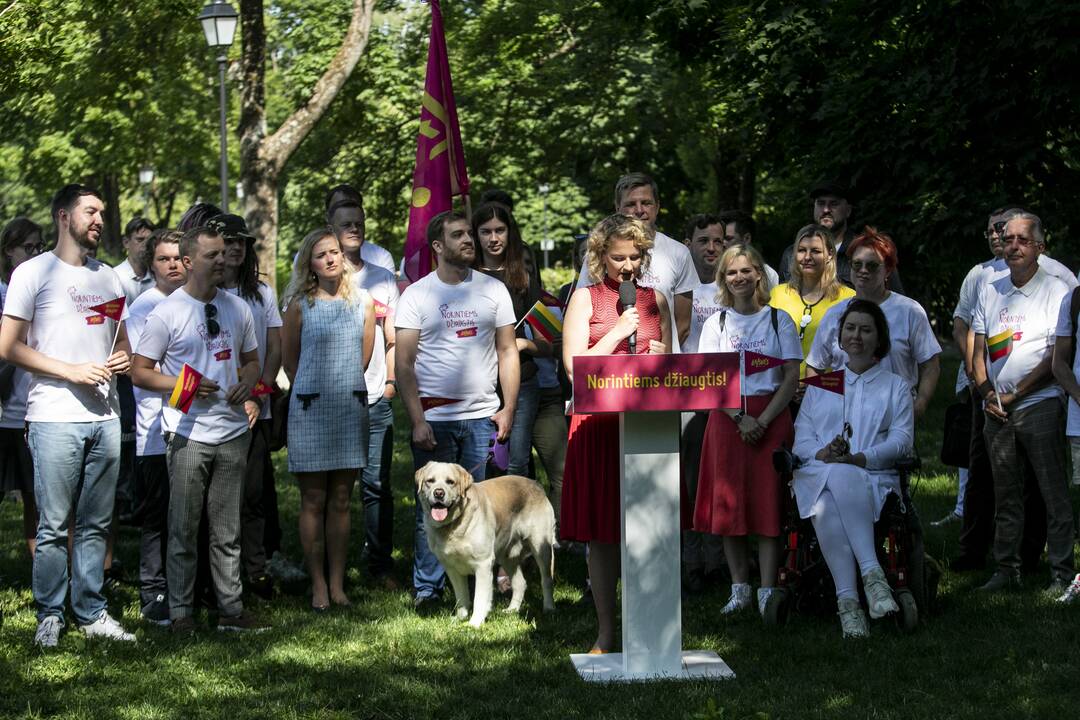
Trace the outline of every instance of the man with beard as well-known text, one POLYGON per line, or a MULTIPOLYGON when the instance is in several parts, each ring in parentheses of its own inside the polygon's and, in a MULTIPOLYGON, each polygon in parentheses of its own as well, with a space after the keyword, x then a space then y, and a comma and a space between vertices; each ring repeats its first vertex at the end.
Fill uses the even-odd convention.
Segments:
MULTIPOLYGON (((848 246, 858 233, 848 224, 854 207, 849 200, 851 193, 847 188, 836 182, 827 181, 820 183, 811 190, 810 197, 813 202, 813 222, 832 230, 836 243, 837 276, 845 285, 852 286, 850 274, 850 261, 847 255, 848 246)), ((788 282, 791 272, 793 247, 788 246, 782 256, 779 273, 781 282, 788 282)), ((905 294, 898 270, 888 276, 887 288, 892 291, 905 294)))
MULTIPOLYGON (((396 317, 396 362, 398 388, 412 425, 411 442, 415 470, 432 461, 456 462, 467 469, 478 482, 484 479, 489 445, 494 434, 501 442, 508 438, 516 406, 520 371, 514 324, 513 303, 504 283, 470 268, 477 253, 468 218, 449 211, 436 215, 427 226, 427 240, 438 261, 436 269, 407 288, 401 296, 396 317), (496 381, 502 392, 502 408, 496 389, 496 381)), ((427 544, 421 506, 417 501, 413 576, 416 610, 421 611, 440 600, 446 574, 427 544)))
POLYGON ((126 296, 117 274, 89 255, 97 248, 103 225, 104 204, 96 191, 75 183, 59 190, 52 200, 52 216, 59 233, 56 248, 22 263, 13 273, 0 326, 0 358, 33 373, 27 403, 28 443, 33 459, 39 518, 32 581, 38 624, 34 643, 43 648, 56 647, 64 622, 64 611, 69 582, 68 534, 74 533, 71 566, 71 606, 74 617, 86 636, 135 641, 108 613, 102 591, 106 543, 112 515, 119 466, 121 430, 114 376, 127 373, 131 364, 125 326, 126 306, 119 321, 92 308, 126 296))

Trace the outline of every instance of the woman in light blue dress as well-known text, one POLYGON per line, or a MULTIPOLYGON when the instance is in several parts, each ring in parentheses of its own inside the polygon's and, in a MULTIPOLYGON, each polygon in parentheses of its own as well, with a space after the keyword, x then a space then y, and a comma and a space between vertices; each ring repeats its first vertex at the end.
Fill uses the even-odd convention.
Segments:
POLYGON ((333 232, 328 227, 308 234, 300 245, 287 294, 282 339, 283 364, 292 385, 288 421, 288 468, 297 476, 301 491, 299 533, 312 583, 312 610, 325 611, 330 604, 349 605, 343 586, 350 529, 350 495, 359 470, 366 465, 368 439, 367 400, 364 372, 372 356, 375 324, 374 306, 370 296, 352 282, 352 271, 333 232))

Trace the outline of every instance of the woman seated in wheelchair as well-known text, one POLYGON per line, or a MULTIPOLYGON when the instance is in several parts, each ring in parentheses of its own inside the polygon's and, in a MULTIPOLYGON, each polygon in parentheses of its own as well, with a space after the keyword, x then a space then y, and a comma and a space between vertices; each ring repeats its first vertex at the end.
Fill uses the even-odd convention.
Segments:
POLYGON ((889 326, 881 309, 873 302, 854 298, 840 318, 839 346, 848 354, 841 393, 819 387, 809 387, 795 425, 794 453, 802 462, 792 483, 800 516, 811 519, 823 555, 835 583, 840 620, 844 637, 865 637, 869 634, 868 621, 858 599, 856 565, 861 576, 872 619, 899 611, 876 553, 874 525, 890 492, 900 493, 899 477, 893 466, 910 452, 913 440, 913 398, 908 382, 877 364, 890 350, 889 326))

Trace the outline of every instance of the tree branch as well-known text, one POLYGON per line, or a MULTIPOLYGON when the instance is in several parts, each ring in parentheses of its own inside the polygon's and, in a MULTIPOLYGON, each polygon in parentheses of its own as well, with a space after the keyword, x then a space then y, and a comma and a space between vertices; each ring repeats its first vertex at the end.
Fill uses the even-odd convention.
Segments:
POLYGON ((341 47, 316 85, 307 103, 298 109, 269 137, 261 145, 259 153, 266 169, 276 175, 284 166, 287 160, 324 114, 350 75, 366 49, 376 0, 354 0, 352 18, 341 47))

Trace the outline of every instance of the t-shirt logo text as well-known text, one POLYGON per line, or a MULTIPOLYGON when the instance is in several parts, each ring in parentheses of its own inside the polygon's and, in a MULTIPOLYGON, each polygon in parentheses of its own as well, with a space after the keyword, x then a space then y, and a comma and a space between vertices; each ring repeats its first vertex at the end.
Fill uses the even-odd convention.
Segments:
POLYGON ((456 331, 457 337, 462 338, 474 337, 477 335, 478 329, 476 326, 460 329, 456 331))
POLYGON ((463 335, 459 330, 458 337, 470 337, 476 334, 477 323, 480 317, 479 312, 471 309, 459 310, 449 310, 449 304, 445 303, 439 306, 439 312, 445 323, 446 328, 450 329, 472 329, 472 335, 463 335))
POLYGON ((220 361, 225 361, 231 359, 231 349, 224 349, 214 354, 215 360, 220 361))

